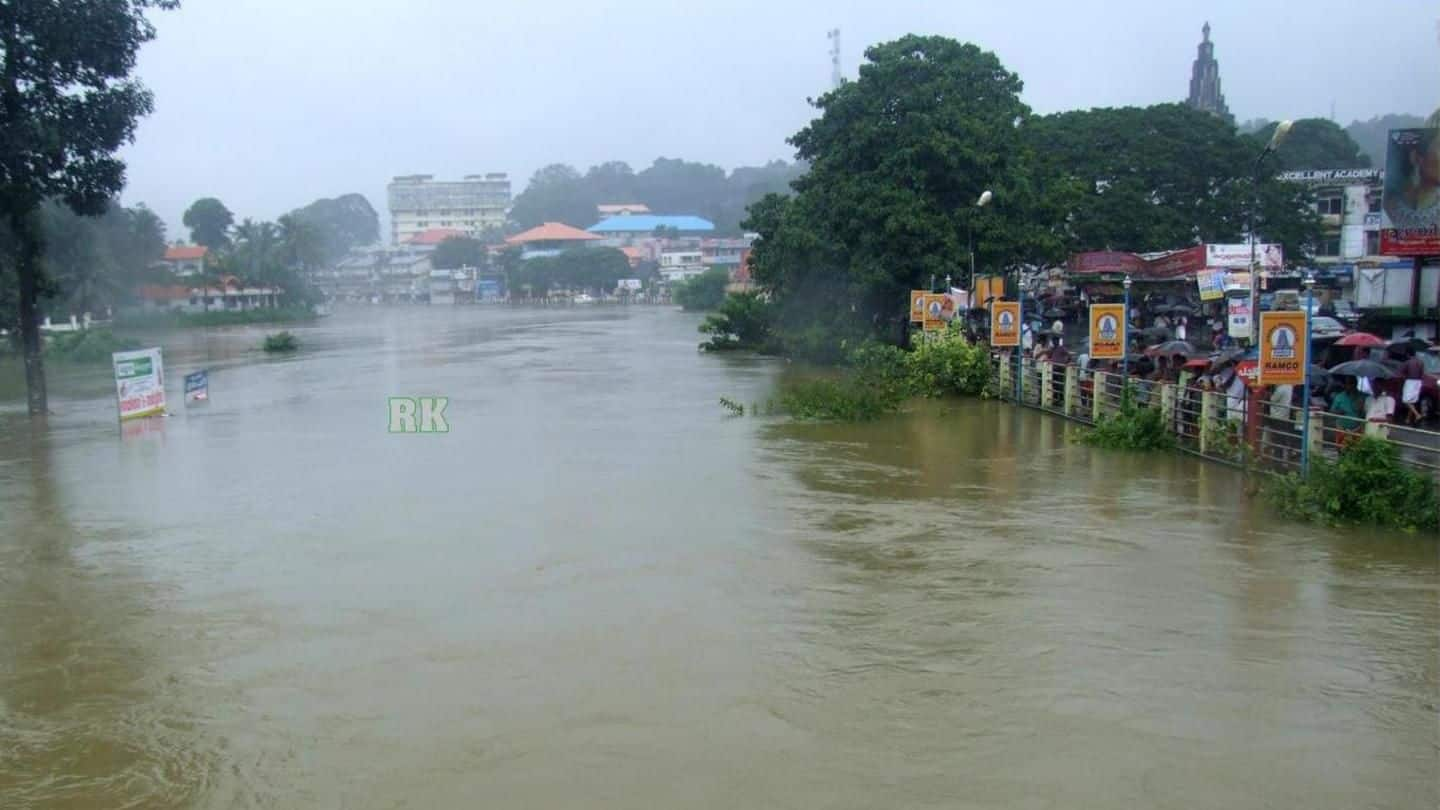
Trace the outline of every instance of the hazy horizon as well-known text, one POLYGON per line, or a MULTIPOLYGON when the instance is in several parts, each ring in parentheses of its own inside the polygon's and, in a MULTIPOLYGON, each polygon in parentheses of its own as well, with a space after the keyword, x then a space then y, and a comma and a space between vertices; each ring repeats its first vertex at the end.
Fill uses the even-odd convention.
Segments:
POLYGON ((1031 2, 1005 5, 847 2, 779 4, 748 1, 678 7, 660 3, 552 3, 541 18, 528 7, 427 0, 380 7, 363 14, 334 0, 311 0, 302 8, 275 0, 191 1, 176 11, 152 14, 159 36, 142 51, 136 75, 155 93, 155 112, 139 125, 136 142, 122 152, 129 166, 125 204, 146 203, 168 223, 170 240, 186 238, 180 214, 196 197, 217 196, 240 218, 270 219, 318 198, 361 192, 386 220, 384 186, 394 175, 424 173, 442 178, 506 171, 517 195, 536 169, 557 161, 584 169, 607 160, 623 160, 639 171, 661 156, 718 164, 726 169, 794 157, 785 139, 814 116, 807 100, 830 87, 827 29, 842 29, 842 72, 853 79, 866 46, 914 32, 972 41, 996 54, 1025 81, 1024 100, 1037 112, 1183 101, 1203 22, 1210 22, 1225 98, 1237 120, 1334 116, 1341 125, 1388 113, 1427 114, 1440 103, 1439 7, 1421 0, 1372 3, 1254 4, 1228 0, 1159 4, 1124 1, 1088 8, 1031 2))

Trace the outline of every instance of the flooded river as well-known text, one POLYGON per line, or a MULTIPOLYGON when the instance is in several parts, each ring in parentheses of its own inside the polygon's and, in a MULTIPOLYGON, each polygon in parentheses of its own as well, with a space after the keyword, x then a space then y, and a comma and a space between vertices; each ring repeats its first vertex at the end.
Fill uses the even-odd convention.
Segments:
POLYGON ((1066 422, 988 402, 937 404, 870 425, 807 425, 725 413, 718 398, 764 402, 784 364, 696 353, 696 317, 652 308, 543 310, 355 309, 298 329, 304 350, 285 360, 261 355, 259 327, 163 334, 174 416, 120 433, 108 368, 55 370, 53 417, 32 430, 11 365, 0 402, 0 808, 1067 808, 1431 808, 1440 805, 1440 574, 1434 538, 1323 530, 1274 521, 1246 499, 1235 472, 1180 456, 1114 454, 1068 442, 1066 422), (447 435, 387 434, 386 397, 447 395, 447 435), (209 366, 212 402, 177 406, 179 374, 209 366))

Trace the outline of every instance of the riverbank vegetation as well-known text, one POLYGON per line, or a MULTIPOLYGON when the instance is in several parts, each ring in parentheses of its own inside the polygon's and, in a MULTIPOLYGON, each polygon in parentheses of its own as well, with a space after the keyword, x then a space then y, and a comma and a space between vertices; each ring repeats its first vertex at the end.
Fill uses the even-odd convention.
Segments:
POLYGON ((140 344, 133 339, 116 336, 111 330, 97 328, 56 333, 47 338, 44 349, 45 359, 71 363, 110 363, 114 353, 140 348, 140 344))
POLYGON ((115 325, 122 328, 171 328, 225 326, 254 324, 295 323, 315 320, 318 316, 310 306, 286 306, 280 307, 188 313, 176 310, 169 311, 127 312, 116 317, 115 325))
POLYGON ((723 268, 711 268, 700 274, 685 281, 674 288, 672 299, 687 311, 709 311, 718 309, 726 299, 726 288, 729 283, 729 271, 723 268))
POLYGON ((1347 446, 1334 461, 1312 457, 1308 478, 1293 474, 1270 479, 1263 489, 1266 498, 1279 513, 1290 518, 1329 525, 1371 525, 1413 531, 1434 531, 1440 528, 1440 502, 1433 479, 1405 465, 1396 446, 1373 437, 1364 437, 1347 446))
POLYGON ((1111 449, 1144 451, 1157 450, 1173 450, 1176 445, 1176 438, 1167 425, 1162 411, 1158 408, 1139 406, 1126 396, 1120 409, 1116 414, 1102 415, 1092 428, 1081 434, 1080 440, 1087 445, 1111 449))

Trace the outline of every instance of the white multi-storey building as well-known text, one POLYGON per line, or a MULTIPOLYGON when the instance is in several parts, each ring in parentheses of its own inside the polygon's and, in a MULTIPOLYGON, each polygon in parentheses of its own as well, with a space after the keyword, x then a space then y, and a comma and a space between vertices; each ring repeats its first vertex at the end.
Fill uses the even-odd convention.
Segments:
POLYGON ((415 235, 434 229, 452 229, 473 236, 480 236, 484 231, 503 229, 511 199, 511 187, 508 175, 500 172, 481 175, 468 175, 458 181, 435 181, 432 175, 411 175, 394 177, 388 188, 388 206, 390 215, 392 244, 403 244, 415 235))

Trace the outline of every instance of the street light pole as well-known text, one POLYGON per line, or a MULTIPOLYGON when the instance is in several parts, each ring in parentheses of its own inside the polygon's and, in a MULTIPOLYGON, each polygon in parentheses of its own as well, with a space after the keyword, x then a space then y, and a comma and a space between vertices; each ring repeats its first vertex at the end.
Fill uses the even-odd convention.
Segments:
POLYGON ((1124 312, 1122 318, 1122 333, 1124 337, 1122 343, 1122 401, 1125 388, 1128 384, 1128 349, 1129 341, 1130 297, 1132 282, 1131 276, 1127 274, 1124 278, 1122 284, 1124 292, 1124 312))
POLYGON ((1305 333, 1304 337, 1306 349, 1304 359, 1304 384, 1302 392, 1302 412, 1300 468, 1301 476, 1308 476, 1308 470, 1310 446, 1310 421, 1311 385, 1310 372, 1312 343, 1311 338, 1311 316, 1313 300, 1313 291, 1316 281, 1313 270, 1307 270, 1303 283, 1306 291, 1305 308, 1305 333))
POLYGON ((1249 306, 1250 328, 1250 344, 1257 347, 1259 340, 1259 308, 1258 304, 1260 272, 1257 259, 1257 245, 1255 229, 1255 217, 1259 204, 1259 187, 1261 179, 1261 170, 1264 159, 1278 148, 1289 133, 1293 125, 1292 121, 1287 119, 1278 124, 1270 140, 1255 161, 1252 173, 1251 203, 1247 216, 1247 231, 1250 247, 1250 295, 1249 306))
MULTIPOLYGON (((969 232, 968 247, 970 267, 970 282, 968 287, 970 298, 970 307, 975 308, 975 279, 976 275, 975 264, 974 237, 973 239, 974 226, 973 216, 969 219, 968 228, 969 232)), ((985 207, 992 199, 992 192, 987 189, 980 195, 975 204, 977 210, 985 207)))

